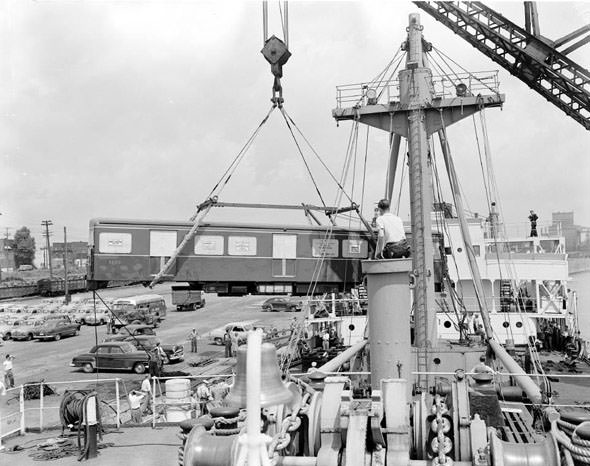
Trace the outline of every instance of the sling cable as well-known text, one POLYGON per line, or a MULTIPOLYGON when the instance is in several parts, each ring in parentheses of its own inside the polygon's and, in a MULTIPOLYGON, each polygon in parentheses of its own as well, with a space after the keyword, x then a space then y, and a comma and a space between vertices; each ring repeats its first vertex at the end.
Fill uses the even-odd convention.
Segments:
POLYGON ((263 47, 261 51, 264 57, 271 66, 271 72, 274 77, 271 100, 272 106, 214 186, 204 202, 198 205, 195 212, 189 219, 193 224, 178 246, 151 281, 148 286, 152 288, 165 277, 170 277, 169 273, 178 257, 188 244, 196 235, 205 218, 213 207, 232 207, 286 209, 303 209, 308 216, 312 210, 323 211, 328 217, 332 226, 334 226, 335 216, 342 213, 353 211, 357 213, 365 227, 370 231, 370 225, 361 215, 359 207, 345 191, 343 186, 337 179, 284 108, 284 101, 281 82, 283 75, 283 67, 291 56, 288 47, 288 9, 287 2, 279 2, 279 9, 283 35, 283 40, 273 35, 268 38, 268 6, 266 1, 263 1, 263 47), (264 204, 226 203, 218 201, 222 191, 228 183, 253 144, 256 138, 276 108, 279 109, 317 194, 322 205, 321 207, 303 204, 299 206, 274 205, 264 204), (351 203, 350 207, 333 207, 327 206, 308 162, 303 152, 302 141, 306 144, 340 190, 351 203), (298 133, 302 140, 298 140, 296 133, 298 133))

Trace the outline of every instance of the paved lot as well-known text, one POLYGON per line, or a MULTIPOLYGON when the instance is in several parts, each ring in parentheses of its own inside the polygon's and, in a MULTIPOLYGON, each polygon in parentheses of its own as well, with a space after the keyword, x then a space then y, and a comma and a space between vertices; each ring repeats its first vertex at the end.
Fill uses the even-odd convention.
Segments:
MULTIPOLYGON (((206 295, 207 305, 199 311, 177 312, 171 305, 170 284, 157 285, 152 292, 164 296, 169 308, 167 318, 157 330, 157 334, 164 343, 184 344, 186 361, 165 367, 166 370, 179 370, 191 373, 191 368, 188 363, 198 358, 190 352, 190 345, 187 339, 192 327, 196 328, 201 337, 199 344, 199 353, 210 351, 223 351, 220 346, 210 345, 207 335, 210 331, 232 321, 253 320, 280 328, 287 327, 293 315, 302 315, 282 312, 278 313, 261 312, 261 303, 269 297, 262 296, 228 297, 218 297, 214 295, 206 295)), ((82 326, 80 336, 65 338, 59 341, 24 341, 20 342, 8 341, 0 348, 0 356, 2 360, 7 353, 15 356, 14 367, 15 383, 19 384, 43 379, 47 382, 69 380, 95 380, 98 374, 85 374, 79 369, 68 366, 76 354, 89 350, 96 342, 100 342, 106 337, 106 326, 82 326)), ((99 292, 103 298, 127 296, 146 293, 146 289, 139 286, 120 289, 107 289, 99 292)), ((98 376, 102 378, 120 377, 126 380, 140 380, 141 376, 129 373, 102 371, 98 376)), ((33 304, 42 300, 38 298, 27 300, 27 304, 33 304)), ((74 295, 78 297, 91 296, 91 292, 74 295)))

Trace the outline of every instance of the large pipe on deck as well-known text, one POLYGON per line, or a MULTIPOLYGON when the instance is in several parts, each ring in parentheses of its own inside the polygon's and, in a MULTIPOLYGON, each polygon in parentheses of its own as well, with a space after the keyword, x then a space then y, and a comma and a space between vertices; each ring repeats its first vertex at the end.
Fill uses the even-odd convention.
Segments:
POLYGON ((488 342, 494 353, 502 363, 509 373, 520 374, 513 376, 518 385, 526 394, 529 399, 534 403, 542 403, 542 397, 540 389, 532 379, 512 357, 506 351, 497 341, 490 339, 488 342))
POLYGON ((360 351, 366 346, 368 340, 364 340, 350 347, 331 360, 317 369, 318 370, 325 373, 336 372, 339 367, 343 364, 351 359, 360 351))

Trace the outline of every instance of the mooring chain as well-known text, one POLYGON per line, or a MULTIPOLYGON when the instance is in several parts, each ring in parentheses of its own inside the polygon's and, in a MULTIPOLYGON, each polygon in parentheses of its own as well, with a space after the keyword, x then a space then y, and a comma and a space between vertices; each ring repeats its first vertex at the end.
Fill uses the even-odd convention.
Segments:
POLYGON ((436 416, 432 423, 436 423, 436 431, 437 435, 436 439, 433 439, 433 451, 437 453, 437 457, 433 461, 433 465, 439 466, 444 465, 450 466, 453 462, 451 458, 446 456, 452 448, 452 441, 445 435, 449 430, 450 425, 447 420, 443 416, 448 410, 441 397, 438 394, 435 400, 436 416))
POLYGON ((281 429, 273 438, 268 447, 268 454, 273 463, 276 464, 280 451, 284 450, 291 443, 291 432, 297 431, 301 425, 301 419, 299 416, 302 410, 302 408, 307 402, 309 398, 309 394, 306 394, 301 401, 301 402, 296 405, 290 415, 283 420, 281 425, 281 429))

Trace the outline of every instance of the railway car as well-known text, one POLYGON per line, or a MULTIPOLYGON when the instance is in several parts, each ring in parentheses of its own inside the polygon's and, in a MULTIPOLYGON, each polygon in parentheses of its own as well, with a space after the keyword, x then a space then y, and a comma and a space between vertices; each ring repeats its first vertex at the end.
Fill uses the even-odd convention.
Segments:
MULTIPOLYGON (((362 281, 360 261, 372 255, 373 237, 365 230, 308 226, 284 226, 218 223, 204 223, 198 230, 196 236, 186 244, 169 273, 167 280, 190 283, 192 288, 223 294, 248 294, 279 293, 306 294, 313 282, 315 293, 348 290, 362 281)), ((101 218, 90 220, 88 280, 96 287, 104 287, 109 281, 151 281, 179 245, 193 224, 186 222, 118 220, 101 218)))
MULTIPOLYGON (((60 278, 54 278, 52 279, 47 278, 38 280, 37 285, 38 293, 42 296, 56 296, 65 294, 65 280, 60 278)), ((71 293, 83 291, 87 290, 87 283, 85 278, 68 278, 68 292, 71 293)))

